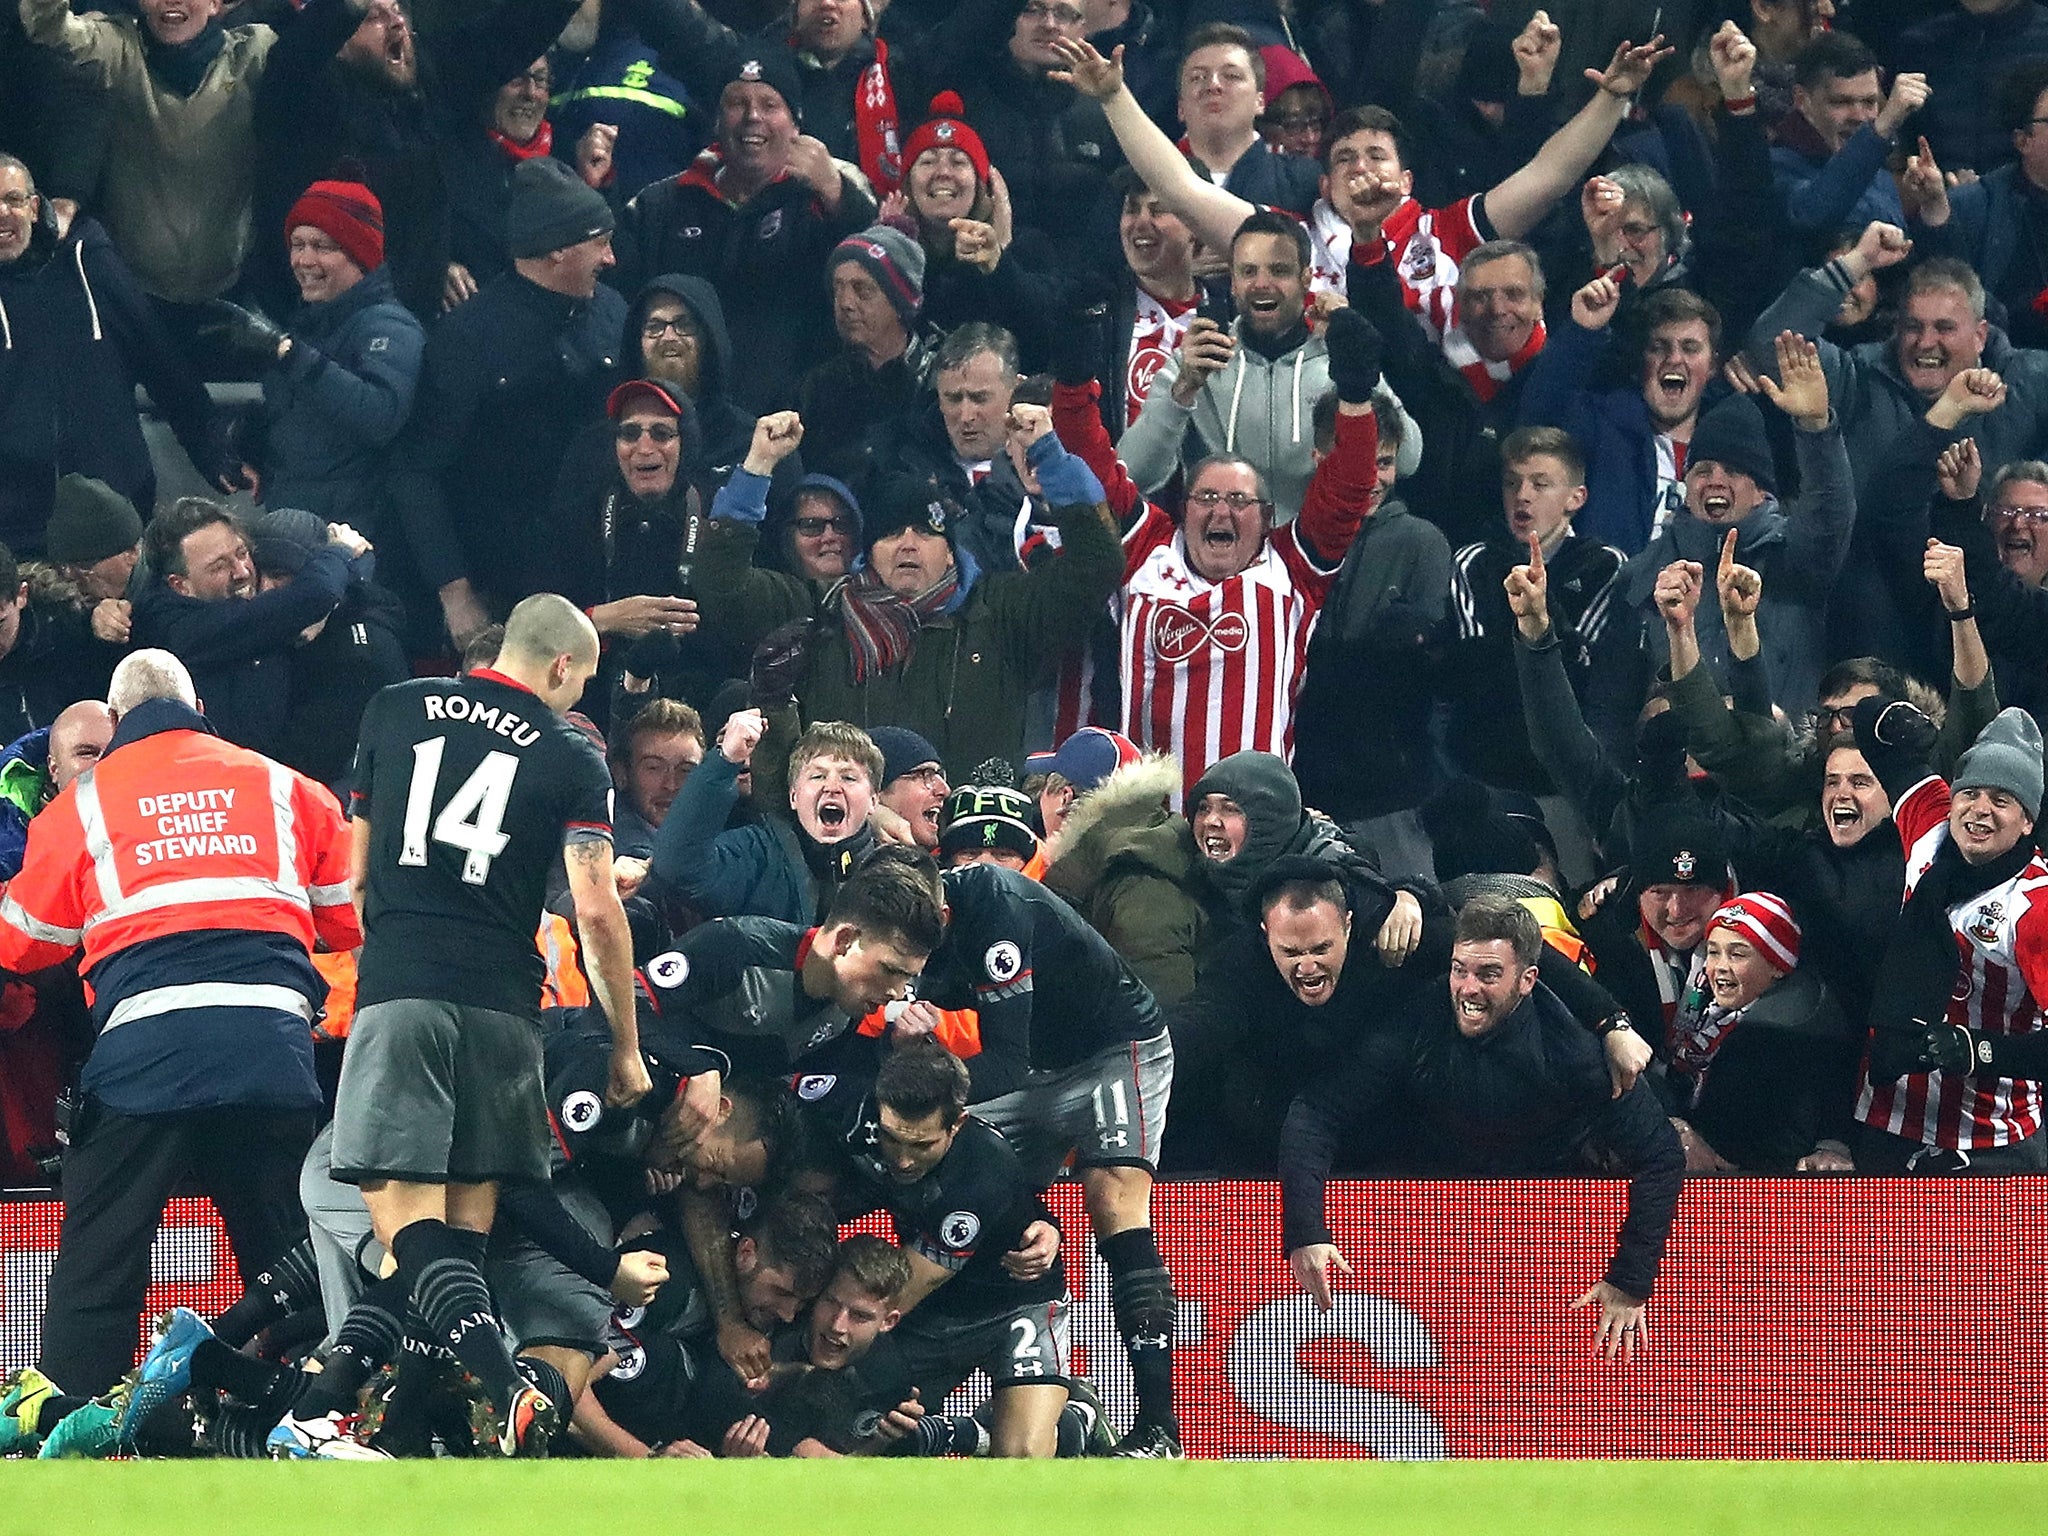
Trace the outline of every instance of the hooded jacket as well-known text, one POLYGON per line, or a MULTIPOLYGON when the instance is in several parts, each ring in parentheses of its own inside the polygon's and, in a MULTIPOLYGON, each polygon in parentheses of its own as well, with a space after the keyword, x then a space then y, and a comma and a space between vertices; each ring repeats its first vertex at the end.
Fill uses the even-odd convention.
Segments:
POLYGON ((49 797, 48 741, 49 726, 41 726, 12 742, 0 756, 0 882, 11 878, 19 872, 26 847, 29 823, 49 797))
POLYGON ((74 14, 67 0, 22 0, 22 24, 32 39, 62 53, 103 87, 111 121, 111 137, 98 204, 101 216, 149 294, 177 303, 195 303, 221 294, 235 283, 251 237, 251 201, 256 153, 252 97, 277 34, 269 26, 208 27, 211 34, 175 49, 163 49, 137 18, 74 14), (164 56, 183 54, 193 68, 206 58, 202 46, 211 52, 192 89, 183 92, 166 80, 179 65, 164 56))
POLYGON ((411 412, 425 344, 422 326, 395 298, 389 269, 379 266, 344 294, 325 302, 302 305, 292 321, 293 348, 283 362, 266 371, 254 460, 263 474, 266 504, 310 511, 325 520, 364 529, 382 525, 386 457, 411 412))
MULTIPOLYGON (((1331 389, 1325 340, 1318 330, 1278 358, 1269 358, 1243 340, 1243 320, 1231 325, 1237 345, 1231 362, 1208 378, 1190 408, 1172 398, 1180 360, 1177 350, 1155 374, 1142 413, 1118 441, 1118 452, 1139 489, 1150 496, 1166 484, 1181 466, 1218 452, 1243 456, 1266 478, 1276 525, 1294 520, 1314 471, 1313 409, 1317 400, 1331 389)), ((1403 478, 1419 468, 1423 452, 1422 432, 1383 383, 1374 394, 1400 412, 1403 429, 1396 464, 1403 478)))
POLYGON ((613 244, 619 261, 609 279, 623 292, 637 292, 656 273, 682 273, 704 278, 720 297, 728 324, 746 338, 749 367, 724 379, 742 407, 760 413, 793 404, 800 374, 836 349, 827 292, 818 277, 837 242, 873 222, 876 204, 859 176, 842 168, 839 210, 828 214, 809 185, 786 172, 740 205, 730 202, 718 185, 723 159, 714 145, 679 176, 640 190, 622 212, 613 244))
POLYGON ((36 228, 26 251, 12 262, 0 263, 0 540, 19 557, 41 552, 57 479, 69 471, 100 479, 144 511, 155 506, 156 478, 135 405, 135 385, 142 382, 204 479, 226 467, 211 403, 196 374, 165 333, 146 295, 99 224, 81 215, 61 240, 47 223, 36 228))
MULTIPOLYGON (((640 330, 652 300, 662 293, 682 301, 706 343, 699 351, 697 388, 692 400, 700 442, 684 468, 707 508, 747 455, 757 417, 734 401, 732 387, 735 371, 732 342, 723 302, 707 279, 670 271, 650 280, 638 290, 627 310, 619 354, 625 377, 644 377, 640 330)), ((806 467, 799 450, 779 462, 771 479, 770 510, 779 515, 786 507, 806 467)), ((610 455, 610 423, 592 428, 603 436, 605 457, 610 455)))
MULTIPOLYGON (((1812 706, 1828 656, 1825 615, 1847 552, 1856 506, 1840 422, 1833 421, 1821 431, 1795 433, 1801 491, 1789 513, 1771 496, 1737 526, 1736 560, 1760 572, 1764 585, 1757 618, 1775 701, 1796 717, 1812 706)), ((1704 569, 1714 569, 1726 531, 1683 512, 1675 516, 1655 541, 1624 568, 1621 577, 1626 602, 1643 616, 1645 641, 1658 667, 1668 665, 1668 637, 1655 611, 1654 590, 1658 572, 1675 560, 1702 562, 1704 569)), ((1695 618, 1703 663, 1725 671, 1730 657, 1719 604, 1701 604, 1695 618)))

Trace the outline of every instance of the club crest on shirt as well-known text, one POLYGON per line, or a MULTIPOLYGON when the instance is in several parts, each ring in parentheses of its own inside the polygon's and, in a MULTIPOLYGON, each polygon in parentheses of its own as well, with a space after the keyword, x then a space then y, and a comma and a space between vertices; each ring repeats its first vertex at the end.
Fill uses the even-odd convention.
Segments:
POLYGON ((1967 930, 1972 937, 1987 945, 1994 945, 2000 940, 2000 925, 2003 918, 2003 903, 1998 901, 1991 901, 1980 907, 1967 930))
POLYGON ((948 1214, 939 1225, 939 1237, 948 1249, 962 1249, 971 1246, 979 1235, 981 1228, 979 1217, 970 1211, 960 1210, 948 1214))
POLYGON ((1249 625, 1243 615, 1232 612, 1219 613, 1212 622, 1179 605, 1163 604, 1154 610, 1151 639, 1153 652, 1159 660, 1172 664, 1189 660, 1205 646, 1213 646, 1227 653, 1236 654, 1247 646, 1250 634, 1249 625))
POLYGON ((646 1364, 645 1349, 637 1344, 615 1351, 618 1360, 609 1373, 614 1379, 628 1381, 635 1379, 644 1371, 646 1364))
POLYGON ((836 1074, 808 1074, 798 1078, 795 1087, 796 1096, 804 1102, 814 1102, 827 1096, 836 1084, 836 1074))
POLYGON ((1003 940, 992 945, 986 952, 984 958, 984 967, 990 978, 999 983, 1005 983, 1015 978, 1021 969, 1021 951, 1013 941, 1003 940))
POLYGON ((561 1111, 562 1122, 571 1131, 581 1133, 590 1130, 599 1123, 603 1115, 603 1103, 599 1095, 589 1090, 579 1090, 566 1096, 562 1102, 561 1111))
POLYGON ((778 208, 771 211, 761 222, 757 230, 757 237, 762 241, 772 240, 780 233, 783 223, 783 210, 778 208))

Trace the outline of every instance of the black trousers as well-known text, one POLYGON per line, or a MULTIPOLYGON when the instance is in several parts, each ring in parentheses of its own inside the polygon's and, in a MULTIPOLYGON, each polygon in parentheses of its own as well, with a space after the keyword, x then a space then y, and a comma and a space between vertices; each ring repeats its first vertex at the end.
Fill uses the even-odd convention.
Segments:
POLYGON ((88 1396, 106 1391, 135 1363, 154 1238, 169 1200, 188 1180, 219 1209, 244 1286, 277 1256, 303 1239, 308 1228, 297 1190, 299 1168, 317 1126, 317 1112, 227 1107, 145 1118, 122 1115, 89 1098, 80 1114, 62 1169, 64 1212, 42 1326, 41 1369, 66 1392, 88 1396))

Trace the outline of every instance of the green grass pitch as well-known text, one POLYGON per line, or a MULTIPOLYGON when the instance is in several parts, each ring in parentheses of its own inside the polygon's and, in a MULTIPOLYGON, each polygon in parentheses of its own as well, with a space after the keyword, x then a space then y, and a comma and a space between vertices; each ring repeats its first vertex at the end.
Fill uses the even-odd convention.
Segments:
POLYGON ((1981 1536, 1987 1528, 2034 1529, 2048 1477, 2042 1467, 1937 1464, 1479 1463, 1388 1464, 1308 1462, 1111 1464, 716 1462, 491 1464, 293 1465, 207 1461, 37 1465, 13 1462, 0 1475, 17 1530, 136 1532, 136 1536, 212 1536, 333 1531, 359 1536, 459 1536, 507 1531, 547 1536, 714 1533, 718 1536, 915 1536, 930 1530, 965 1536, 1066 1536, 1071 1533, 1321 1536, 1330 1531, 1415 1532, 1438 1536, 1561 1536, 1756 1533, 1790 1536, 1816 1531, 1981 1536))

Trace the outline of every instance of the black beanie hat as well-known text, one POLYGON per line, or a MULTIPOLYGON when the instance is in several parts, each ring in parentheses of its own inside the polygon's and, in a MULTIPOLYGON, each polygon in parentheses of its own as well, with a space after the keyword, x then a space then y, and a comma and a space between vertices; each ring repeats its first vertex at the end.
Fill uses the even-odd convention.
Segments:
POLYGON ((1647 816, 1632 839, 1629 873, 1634 890, 1639 893, 1655 885, 1708 886, 1718 889, 1729 883, 1727 846, 1718 828, 1700 814, 1684 810, 1669 810, 1647 816))
POLYGON ((802 123, 802 87, 795 61, 787 49, 771 46, 734 62, 730 72, 721 84, 719 94, 721 98, 725 88, 735 83, 763 84, 780 93, 793 118, 802 123))
MULTIPOLYGON (((1532 875, 1544 861, 1546 851, 1535 830, 1542 827, 1545 840, 1549 834, 1538 813, 1533 825, 1505 804, 1500 794, 1476 779, 1452 780, 1419 809, 1421 824, 1432 841, 1434 873, 1441 884, 1475 874, 1507 874, 1532 875)), ((1554 849, 1548 856, 1555 862, 1554 849)))
POLYGON ((608 202, 563 162, 545 155, 521 162, 513 171, 511 195, 506 217, 506 237, 509 254, 516 259, 537 258, 611 232, 616 225, 608 202))
POLYGON ((1008 787, 977 785, 956 789, 946 800, 940 820, 939 851, 943 858, 959 853, 990 849, 1008 850, 1028 861, 1038 852, 1038 837, 1032 822, 1036 808, 1031 797, 1008 787))
POLYGON ((1519 87, 1519 68, 1512 51, 1512 42, 1517 30, 1499 21, 1487 20, 1478 25, 1470 34, 1457 76, 1457 96, 1476 102, 1503 103, 1512 99, 1519 87))
POLYGON ((1760 409, 1747 394, 1734 394, 1707 412, 1700 420, 1687 450, 1687 465, 1712 461, 1750 476, 1761 489, 1773 495, 1777 493, 1775 464, 1760 409))
POLYGON ((921 531, 953 541, 960 508, 929 479, 899 474, 886 479, 869 494, 861 505, 865 546, 870 549, 882 539, 915 524, 921 531))
POLYGON ((143 535, 143 522, 132 503, 101 480, 69 472, 59 479, 54 492, 53 510, 45 531, 45 554, 55 564, 87 566, 133 548, 143 535))

